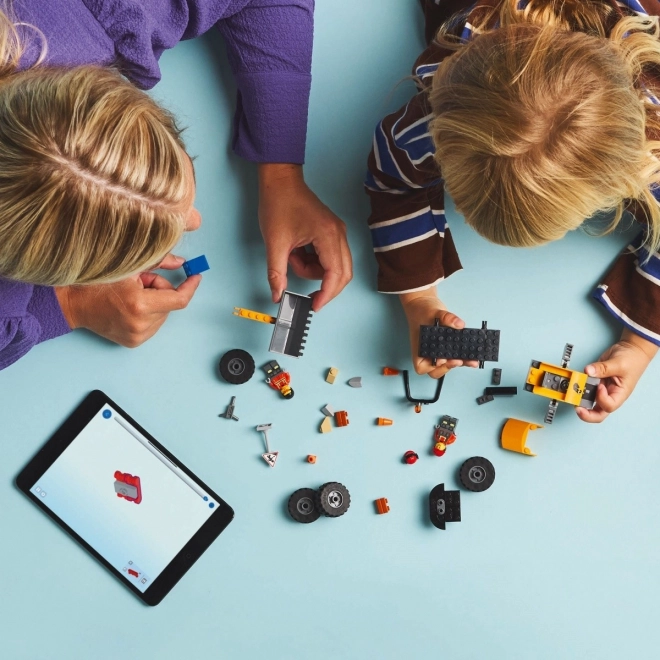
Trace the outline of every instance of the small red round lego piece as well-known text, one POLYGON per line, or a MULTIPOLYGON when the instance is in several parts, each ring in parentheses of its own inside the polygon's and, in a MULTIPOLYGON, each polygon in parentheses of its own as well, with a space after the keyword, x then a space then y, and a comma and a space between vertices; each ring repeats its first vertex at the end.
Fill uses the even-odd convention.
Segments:
POLYGON ((411 450, 405 452, 403 459, 406 464, 414 464, 419 458, 418 454, 415 452, 411 450))

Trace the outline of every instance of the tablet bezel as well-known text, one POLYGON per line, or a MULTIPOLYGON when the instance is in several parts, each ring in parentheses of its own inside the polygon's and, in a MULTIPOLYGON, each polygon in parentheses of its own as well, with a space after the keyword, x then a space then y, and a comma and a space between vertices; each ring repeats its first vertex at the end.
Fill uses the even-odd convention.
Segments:
POLYGON ((128 414, 105 394, 99 390, 93 390, 82 402, 31 460, 16 478, 16 485, 23 493, 91 554, 139 598, 148 605, 153 606, 158 604, 208 548, 233 519, 234 511, 230 506, 165 448, 128 414), (218 502, 219 506, 190 540, 144 592, 140 591, 99 553, 61 519, 36 496, 29 491, 105 405, 109 405, 190 478, 218 502))

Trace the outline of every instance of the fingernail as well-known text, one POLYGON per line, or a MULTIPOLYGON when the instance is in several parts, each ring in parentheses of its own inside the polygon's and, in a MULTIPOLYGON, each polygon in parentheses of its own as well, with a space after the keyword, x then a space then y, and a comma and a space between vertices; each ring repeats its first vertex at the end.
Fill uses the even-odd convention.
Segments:
POLYGON ((178 256, 174 255, 174 258, 177 263, 177 264, 181 265, 185 262, 185 258, 178 256))
POLYGON ((585 372, 590 376, 594 376, 595 374, 595 368, 593 365, 589 365, 585 367, 585 372))

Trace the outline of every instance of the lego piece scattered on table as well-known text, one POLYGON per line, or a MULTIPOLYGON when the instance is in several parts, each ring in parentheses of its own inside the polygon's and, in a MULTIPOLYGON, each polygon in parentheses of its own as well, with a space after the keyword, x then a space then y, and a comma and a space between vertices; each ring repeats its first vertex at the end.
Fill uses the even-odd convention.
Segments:
POLYGON ((437 380, 436 391, 434 398, 430 399, 419 399, 411 397, 408 370, 402 370, 401 372, 403 376, 405 396, 408 401, 414 404, 414 409, 416 413, 420 413, 422 409, 422 405, 426 405, 434 403, 438 401, 443 387, 445 377, 443 376, 437 380))
POLYGON ((326 382, 330 384, 334 384, 336 377, 338 374, 338 368, 332 367, 328 369, 328 372, 326 378, 326 382))
POLYGON ((434 428, 434 439, 433 454, 437 456, 443 456, 446 451, 447 445, 453 444, 456 440, 455 429, 459 419, 444 414, 440 419, 438 424, 434 428))
POLYGON ((400 371, 400 370, 394 368, 388 367, 384 367, 382 372, 384 376, 394 376, 399 375, 400 371))
POLYGON ((436 318, 434 325, 420 325, 420 335, 418 357, 429 358, 434 366, 438 359, 478 360, 479 368, 483 368, 485 361, 498 361, 499 353, 500 330, 488 330, 486 321, 482 322, 482 328, 465 328, 460 330, 440 325, 439 319, 436 318))
POLYGON ((315 455, 308 455, 306 461, 311 464, 316 464, 317 460, 317 456, 315 455))
POLYGON ((207 259, 205 255, 201 255, 193 259, 187 261, 182 264, 182 266, 187 277, 194 275, 199 274, 206 271, 210 269, 207 259))
POLYGON ((444 484, 439 484, 432 489, 429 495, 429 511, 432 524, 438 529, 445 530, 447 522, 461 522, 460 497, 460 493, 458 490, 452 491, 445 491, 444 484))
POLYGON ((489 402, 494 401, 494 396, 490 395, 484 395, 477 398, 476 401, 478 405, 482 405, 489 402))
POLYGON ((142 500, 141 482, 140 477, 119 471, 114 471, 114 489, 117 496, 128 501, 136 504, 140 504, 142 500))
POLYGON ((390 509, 387 498, 379 498, 374 501, 375 506, 377 514, 384 514, 389 513, 390 509))
POLYGON ((330 416, 326 416, 323 420, 321 424, 319 429, 321 433, 328 433, 332 431, 331 417, 330 416))
POLYGON ((558 405, 559 401, 590 410, 594 408, 597 390, 600 379, 591 377, 584 373, 569 369, 568 367, 573 348, 572 344, 566 344, 563 353, 561 366, 554 365, 537 361, 532 361, 525 385, 525 390, 552 399, 549 403, 545 419, 546 424, 552 424, 558 405))
POLYGON ((263 432, 266 451, 262 456, 262 457, 271 468, 275 466, 279 454, 280 453, 276 451, 271 453, 269 446, 268 432, 272 427, 272 423, 258 425, 256 428, 257 431, 263 432))
POLYGON ((518 388, 515 386, 500 386, 496 387, 486 387, 484 390, 484 396, 516 396, 518 392, 518 388))
POLYGON ((354 377, 350 379, 349 379, 347 383, 350 386, 354 388, 361 388, 362 386, 362 378, 360 377, 354 377))
POLYGON ((536 456, 526 445, 528 431, 543 428, 543 426, 517 419, 509 418, 504 425, 501 434, 501 444, 502 448, 529 456, 536 456))
POLYGON ((393 424, 393 420, 386 418, 384 418, 380 417, 376 419, 376 424, 379 426, 388 426, 393 424))
POLYGON ((490 461, 483 457, 472 457, 464 462, 459 471, 459 477, 462 484, 466 489, 475 492, 482 492, 491 487, 495 479, 495 471, 494 467, 490 461))
POLYGON ((316 495, 316 491, 309 488, 297 489, 290 497, 287 506, 288 511, 292 518, 298 522, 303 523, 310 523, 316 521, 321 515, 321 511, 317 508, 315 503, 316 495))
POLYGON ((349 423, 348 415, 347 411, 337 411, 334 416, 336 425, 339 427, 343 427, 348 426, 350 422, 349 423))
POLYGON ((326 404, 321 410, 325 416, 332 417, 335 413, 334 409, 329 405, 331 404, 326 404))
POLYGON ((312 310, 312 299, 308 296, 285 291, 282 296, 278 312, 276 317, 238 307, 234 308, 233 315, 261 322, 275 325, 268 351, 287 355, 298 358, 302 356, 311 320, 312 310))
POLYGON ((250 380, 254 373, 255 369, 255 363, 253 358, 248 352, 241 349, 234 349, 225 353, 220 360, 219 365, 219 372, 223 379, 227 382, 235 385, 242 384, 250 380))
POLYGON ((500 368, 493 368, 492 372, 491 383, 492 385, 497 386, 501 384, 501 379, 502 369, 500 368))
POLYGON ((222 417, 236 421, 239 421, 239 418, 234 414, 236 397, 232 396, 229 404, 225 412, 218 415, 220 417, 222 417))
POLYGON ((412 464, 416 463, 419 458, 418 454, 415 452, 411 450, 407 451, 406 451, 403 457, 403 462, 407 464, 412 464))
POLYGON ((290 374, 286 371, 282 369, 276 361, 271 361, 262 367, 262 368, 266 375, 265 382, 272 388, 280 392, 285 399, 290 399, 295 395, 290 385, 290 374))
POLYGON ((344 514, 350 506, 350 494, 347 488, 343 484, 336 482, 330 482, 325 484, 317 491, 315 502, 316 508, 320 510, 322 514, 328 517, 338 517, 344 514))

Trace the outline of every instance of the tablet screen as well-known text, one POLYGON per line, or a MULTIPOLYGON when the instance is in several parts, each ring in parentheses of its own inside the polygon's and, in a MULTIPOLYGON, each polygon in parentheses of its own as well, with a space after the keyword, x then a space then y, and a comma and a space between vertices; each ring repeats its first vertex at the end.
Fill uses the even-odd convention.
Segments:
POLYGON ((106 404, 29 490, 143 593, 213 514, 220 504, 110 406, 106 404))

